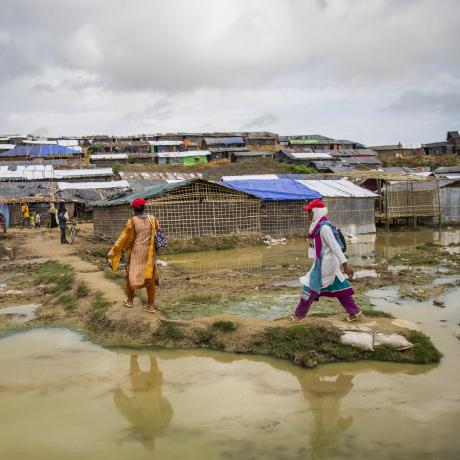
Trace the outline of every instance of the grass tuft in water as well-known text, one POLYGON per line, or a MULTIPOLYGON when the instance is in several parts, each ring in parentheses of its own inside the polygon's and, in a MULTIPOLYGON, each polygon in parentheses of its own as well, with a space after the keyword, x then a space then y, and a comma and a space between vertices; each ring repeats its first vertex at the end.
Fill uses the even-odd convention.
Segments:
POLYGON ((235 331, 238 327, 237 324, 231 321, 216 321, 212 324, 212 328, 219 330, 226 333, 235 331))
POLYGON ((46 284, 53 286, 51 292, 54 294, 61 294, 72 289, 75 278, 74 270, 70 266, 53 261, 49 261, 37 267, 34 279, 35 285, 46 284))
POLYGON ((412 350, 414 354, 414 362, 419 364, 438 363, 441 359, 443 355, 433 344, 430 338, 424 334, 417 331, 413 331, 408 340, 414 344, 414 346, 412 350))

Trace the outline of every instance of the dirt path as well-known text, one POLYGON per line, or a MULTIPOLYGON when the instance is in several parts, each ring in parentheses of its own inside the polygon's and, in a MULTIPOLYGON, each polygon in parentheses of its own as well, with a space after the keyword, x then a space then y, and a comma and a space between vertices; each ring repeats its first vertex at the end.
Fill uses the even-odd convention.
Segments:
MULTIPOLYGON (((77 282, 83 282, 93 291, 101 291, 107 300, 114 303, 121 303, 125 297, 123 290, 116 284, 106 278, 103 273, 94 265, 81 259, 75 252, 78 251, 78 245, 72 246, 61 244, 58 230, 43 229, 38 231, 25 229, 21 231, 30 233, 30 237, 24 240, 24 248, 29 252, 31 256, 53 260, 71 266, 75 271, 76 278, 77 282)), ((89 230, 84 227, 81 231, 85 232, 89 230)))

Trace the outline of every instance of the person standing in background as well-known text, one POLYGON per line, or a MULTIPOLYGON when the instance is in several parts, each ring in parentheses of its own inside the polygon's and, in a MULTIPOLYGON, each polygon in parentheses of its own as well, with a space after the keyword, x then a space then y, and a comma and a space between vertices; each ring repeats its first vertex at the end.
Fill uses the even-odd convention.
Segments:
POLYGON ((40 228, 41 226, 41 218, 40 211, 38 211, 36 212, 35 221, 35 226, 36 228, 40 228))
POLYGON ((58 225, 57 220, 57 213, 55 205, 53 202, 51 202, 49 208, 49 228, 53 228, 57 226, 58 225))
POLYGON ((22 221, 22 228, 26 227, 24 226, 30 227, 30 217, 29 208, 26 202, 21 205, 22 221))
POLYGON ((66 230, 67 222, 69 219, 65 205, 61 202, 59 206, 58 216, 58 220, 59 226, 61 233, 61 244, 68 244, 67 240, 66 239, 66 230))

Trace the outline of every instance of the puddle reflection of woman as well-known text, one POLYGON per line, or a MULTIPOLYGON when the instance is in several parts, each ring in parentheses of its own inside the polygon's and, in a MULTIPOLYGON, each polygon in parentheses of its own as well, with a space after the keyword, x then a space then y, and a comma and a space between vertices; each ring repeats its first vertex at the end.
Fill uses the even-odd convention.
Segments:
POLYGON ((119 385, 114 394, 114 401, 116 406, 120 412, 129 422, 132 426, 135 432, 135 436, 140 440, 146 449, 151 450, 155 449, 155 437, 166 429, 169 425, 173 415, 173 411, 171 405, 162 395, 161 387, 163 379, 162 374, 159 369, 156 357, 151 354, 149 355, 150 363, 150 367, 148 371, 142 371, 139 365, 137 355, 133 354, 130 357, 130 371, 131 395, 126 394, 119 385))
POLYGON ((110 251, 108 255, 109 262, 113 271, 117 269, 123 251, 125 256, 128 260, 126 278, 127 299, 124 303, 124 306, 132 308, 134 299, 134 290, 146 287, 148 298, 148 302, 147 307, 142 309, 150 313, 157 313, 154 306, 155 300, 155 293, 157 280, 156 276, 157 274, 155 260, 155 244, 154 239, 156 230, 160 227, 157 219, 144 213, 145 209, 145 200, 141 198, 137 198, 131 204, 133 215, 128 221, 123 231, 110 251))
POLYGON ((291 320, 300 321, 305 317, 314 301, 318 300, 320 296, 333 297, 337 298, 348 314, 347 321, 358 320, 362 313, 353 298, 353 290, 342 272, 342 269, 351 281, 353 275, 353 271, 336 239, 330 223, 327 217, 328 211, 322 199, 314 199, 304 209, 309 212, 309 217, 313 217, 308 236, 312 241, 315 260, 314 264, 304 279, 303 294, 291 320))

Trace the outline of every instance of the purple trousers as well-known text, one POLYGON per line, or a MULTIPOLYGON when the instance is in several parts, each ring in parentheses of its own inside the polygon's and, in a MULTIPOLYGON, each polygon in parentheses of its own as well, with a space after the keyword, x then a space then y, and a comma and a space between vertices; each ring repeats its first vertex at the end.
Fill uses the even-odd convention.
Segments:
MULTIPOLYGON (((319 294, 311 293, 308 299, 301 298, 299 302, 295 311, 295 316, 303 318, 308 312, 312 303, 319 298, 319 294)), ((353 315, 357 314, 360 310, 352 296, 353 295, 348 294, 340 296, 336 296, 341 304, 348 313, 348 314, 353 315)))

